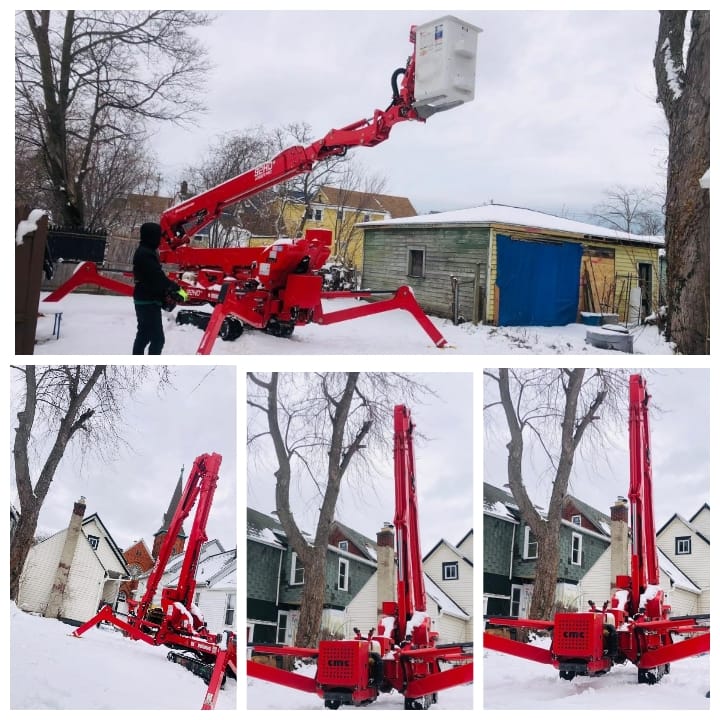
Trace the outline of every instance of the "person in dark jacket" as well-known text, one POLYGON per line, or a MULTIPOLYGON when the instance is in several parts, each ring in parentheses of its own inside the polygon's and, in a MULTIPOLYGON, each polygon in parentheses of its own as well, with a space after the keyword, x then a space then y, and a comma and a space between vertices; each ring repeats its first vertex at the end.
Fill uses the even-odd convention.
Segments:
POLYGON ((181 301, 187 298, 187 294, 174 282, 166 276, 160 263, 158 251, 161 237, 161 229, 160 224, 149 222, 143 224, 140 229, 140 242, 133 256, 133 272, 135 285, 133 295, 134 304, 137 320, 137 332, 133 347, 133 355, 143 355, 147 346, 149 355, 161 355, 165 339, 163 329, 161 310, 168 297, 181 301))

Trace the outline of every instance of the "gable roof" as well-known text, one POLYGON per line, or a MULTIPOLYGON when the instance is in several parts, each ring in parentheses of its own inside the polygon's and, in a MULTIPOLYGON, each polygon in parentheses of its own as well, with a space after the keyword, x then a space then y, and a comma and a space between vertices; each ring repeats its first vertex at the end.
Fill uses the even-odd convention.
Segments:
POLYGON ((371 212, 387 213, 393 218, 402 218, 416 216, 416 211, 409 199, 405 197, 350 190, 328 186, 322 186, 320 190, 327 200, 328 205, 345 208, 349 208, 371 212))
MULTIPOLYGON (((201 559, 198 563, 195 578, 198 585, 203 585, 208 588, 220 589, 230 587, 236 587, 236 563, 237 553, 236 548, 228 551, 212 554, 201 559)), ((171 586, 176 584, 179 576, 180 567, 176 567, 174 576, 166 583, 171 586)))
POLYGON ((450 550, 461 559, 465 561, 468 565, 473 566, 473 562, 468 558, 455 546, 444 539, 441 538, 426 555, 421 559, 424 564, 428 558, 435 553, 435 552, 441 545, 445 545, 450 550))
POLYGON ((360 223, 359 227, 374 227, 394 225, 432 226, 449 224, 489 226, 498 224, 518 227, 525 230, 529 228, 545 231, 557 231, 594 239, 624 241, 634 244, 652 245, 660 247, 664 245, 664 238, 660 236, 642 236, 610 229, 605 227, 563 218, 543 212, 524 208, 491 203, 472 208, 388 220, 360 223))
POLYGON ((377 543, 369 538, 341 523, 337 521, 333 521, 333 525, 339 529, 355 546, 359 551, 363 553, 364 557, 375 562, 377 561, 377 543))
POLYGON ((82 520, 82 527, 93 521, 98 523, 102 529, 106 539, 113 553, 118 560, 125 573, 129 575, 127 564, 121 550, 114 540, 97 513, 93 513, 82 520))
POLYGON ((689 521, 691 523, 693 523, 698 516, 699 515, 704 511, 702 510, 710 510, 710 507, 708 503, 704 503, 697 512, 694 513, 691 517, 689 521))
POLYGON ((656 536, 659 536, 674 520, 678 520, 679 522, 687 527, 689 531, 693 533, 703 540, 709 545, 711 540, 702 533, 693 525, 683 517, 677 513, 674 513, 666 523, 656 532, 656 536))
POLYGON ((573 496, 568 494, 564 499, 564 504, 571 501, 576 508, 595 526, 598 532, 609 537, 611 533, 610 528, 611 521, 610 517, 593 507, 573 496))

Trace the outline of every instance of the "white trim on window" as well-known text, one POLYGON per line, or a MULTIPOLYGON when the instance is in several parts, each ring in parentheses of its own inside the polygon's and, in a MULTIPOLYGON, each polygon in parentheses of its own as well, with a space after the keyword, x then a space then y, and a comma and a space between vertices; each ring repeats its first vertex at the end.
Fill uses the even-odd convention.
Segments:
POLYGON ((524 559, 537 559, 538 555, 538 544, 537 540, 530 540, 531 532, 529 525, 526 525, 524 529, 523 558, 524 559))
POLYGON ((339 558, 338 573, 338 589, 344 591, 349 591, 349 578, 350 564, 348 559, 344 558, 339 558))
POLYGON ((297 554, 293 551, 291 558, 290 585, 304 585, 304 567, 297 556, 297 554))
POLYGON ((581 534, 573 532, 572 534, 571 547, 571 564, 578 566, 582 565, 582 544, 583 538, 581 534))

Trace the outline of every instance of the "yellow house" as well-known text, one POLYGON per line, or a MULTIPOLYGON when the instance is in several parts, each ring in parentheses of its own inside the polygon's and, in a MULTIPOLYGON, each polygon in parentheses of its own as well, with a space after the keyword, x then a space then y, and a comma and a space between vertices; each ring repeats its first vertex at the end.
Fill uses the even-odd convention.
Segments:
MULTIPOLYGON (((289 237, 299 237, 305 229, 316 228, 329 229, 333 234, 332 257, 357 270, 362 270, 363 262, 363 231, 357 228, 358 223, 388 220, 399 217, 411 217, 417 214, 408 198, 381 194, 348 190, 323 185, 315 195, 308 207, 298 199, 286 203, 283 209, 283 223, 289 237)), ((263 244, 273 241, 266 237, 259 241, 254 239, 253 244, 263 244)))

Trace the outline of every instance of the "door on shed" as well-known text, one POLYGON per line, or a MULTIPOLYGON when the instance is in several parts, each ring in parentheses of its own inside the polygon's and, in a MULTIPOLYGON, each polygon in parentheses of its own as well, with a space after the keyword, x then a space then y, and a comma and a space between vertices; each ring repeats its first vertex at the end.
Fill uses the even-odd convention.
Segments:
POLYGON ((574 323, 577 319, 580 279, 580 266, 584 248, 578 243, 516 240, 508 236, 497 235, 497 285, 499 289, 499 301, 498 324, 506 326, 528 325, 533 326, 553 326, 574 323))

